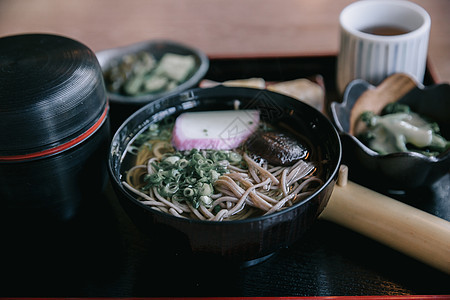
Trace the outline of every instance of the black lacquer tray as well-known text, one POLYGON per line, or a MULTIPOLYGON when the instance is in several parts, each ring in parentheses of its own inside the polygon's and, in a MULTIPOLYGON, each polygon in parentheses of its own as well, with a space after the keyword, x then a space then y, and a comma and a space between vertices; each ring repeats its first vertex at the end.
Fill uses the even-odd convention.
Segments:
MULTIPOLYGON (((450 295, 449 276, 372 240, 327 221, 319 220, 305 236, 291 247, 281 250, 264 262, 248 267, 227 264, 213 260, 201 260, 180 254, 174 249, 157 244, 138 230, 122 209, 110 186, 102 197, 90 200, 90 205, 85 207, 78 217, 66 224, 25 225, 20 228, 11 228, 2 223, 0 239, 1 244, 0 269, 5 276, 0 285, 0 296, 65 297, 125 297, 192 296, 233 296, 238 297, 273 296, 408 295, 450 295)), ((320 74, 324 79, 328 103, 340 99, 335 90, 335 56, 315 57, 249 58, 211 59, 210 69, 205 78, 219 81, 238 78, 261 77, 268 81, 281 81, 320 74)), ((432 186, 391 196, 444 219, 450 220, 450 173, 432 186)), ((432 76, 427 72, 425 85, 434 83, 432 76)), ((357 178, 352 178, 350 169, 350 179, 357 182, 357 178)))

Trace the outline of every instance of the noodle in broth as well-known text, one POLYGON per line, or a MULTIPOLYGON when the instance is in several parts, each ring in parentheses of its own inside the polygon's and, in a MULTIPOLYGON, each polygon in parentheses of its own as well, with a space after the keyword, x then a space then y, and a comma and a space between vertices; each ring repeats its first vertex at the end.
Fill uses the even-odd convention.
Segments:
POLYGON ((125 180, 121 184, 137 196, 142 203, 156 210, 184 218, 215 221, 238 220, 269 214, 289 207, 313 194, 323 183, 322 179, 317 175, 317 163, 301 159, 291 166, 274 166, 256 155, 248 153, 242 148, 227 151, 205 150, 196 150, 178 152, 172 147, 170 134, 173 124, 162 122, 150 125, 146 133, 139 137, 129 148, 130 154, 136 156, 135 165, 126 172, 125 180))

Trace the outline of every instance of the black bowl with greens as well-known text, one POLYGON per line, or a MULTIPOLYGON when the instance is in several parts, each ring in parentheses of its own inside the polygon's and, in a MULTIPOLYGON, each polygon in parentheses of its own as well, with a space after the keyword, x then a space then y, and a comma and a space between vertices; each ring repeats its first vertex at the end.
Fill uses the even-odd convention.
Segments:
POLYGON ((364 92, 375 87, 363 80, 355 80, 348 85, 342 103, 335 102, 331 104, 331 109, 333 120, 341 135, 344 150, 343 155, 344 163, 348 164, 354 177, 371 186, 396 190, 407 190, 431 185, 450 171, 450 84, 440 84, 424 87, 415 87, 395 102, 387 105, 381 114, 377 115, 369 111, 360 114, 360 122, 366 129, 354 135, 350 134, 350 114, 357 101, 364 92), (387 130, 390 125, 395 128, 387 130), (420 120, 415 120, 418 115, 420 120))
POLYGON ((114 131, 124 120, 135 111, 146 104, 159 98, 178 93, 187 89, 195 87, 202 80, 209 68, 209 58, 200 50, 178 42, 167 40, 149 40, 121 47, 108 49, 97 52, 96 55, 102 69, 108 98, 111 105, 111 120, 114 131))

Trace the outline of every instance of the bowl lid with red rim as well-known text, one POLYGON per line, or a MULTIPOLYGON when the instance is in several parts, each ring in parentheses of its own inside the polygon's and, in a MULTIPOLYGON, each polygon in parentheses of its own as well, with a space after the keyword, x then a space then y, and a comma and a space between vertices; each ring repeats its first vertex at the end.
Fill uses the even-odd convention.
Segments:
POLYGON ((63 150, 72 146, 79 140, 93 132, 106 117, 107 113, 107 99, 101 69, 94 53, 89 48, 77 41, 66 37, 48 34, 23 34, 0 38, 0 159, 5 160, 23 157, 45 155, 63 150))

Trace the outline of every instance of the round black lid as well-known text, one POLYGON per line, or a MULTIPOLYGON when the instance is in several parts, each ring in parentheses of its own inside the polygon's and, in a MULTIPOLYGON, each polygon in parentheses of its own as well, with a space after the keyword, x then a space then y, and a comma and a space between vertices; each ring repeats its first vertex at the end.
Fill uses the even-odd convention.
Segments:
POLYGON ((76 41, 62 36, 43 34, 25 34, 0 38, 0 157, 14 156, 40 152, 62 145, 86 133, 104 115, 107 108, 106 94, 100 66, 94 53, 86 46, 76 41))

